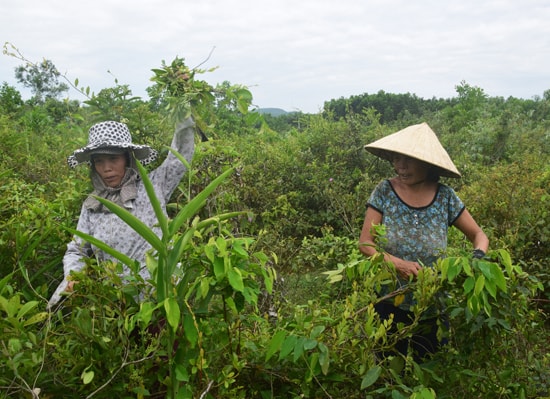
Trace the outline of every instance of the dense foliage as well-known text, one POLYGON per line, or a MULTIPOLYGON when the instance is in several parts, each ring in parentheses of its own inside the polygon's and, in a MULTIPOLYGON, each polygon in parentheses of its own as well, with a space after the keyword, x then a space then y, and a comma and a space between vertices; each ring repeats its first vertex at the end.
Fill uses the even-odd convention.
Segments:
MULTIPOLYGON (((49 96, 24 101, 17 90, 4 83, 0 88, 0 368, 0 397, 59 398, 165 397, 180 398, 533 398, 550 396, 550 356, 548 339, 550 232, 550 90, 534 100, 492 98, 463 82, 457 88, 457 98, 425 100, 410 94, 365 94, 326 102, 323 113, 313 115, 296 113, 271 118, 248 108, 252 98, 246 88, 225 82, 214 88, 197 79, 202 70, 190 71, 180 58, 153 71, 149 101, 132 96, 130 88, 120 84, 93 94, 82 104, 49 96), (492 241, 488 258, 474 261, 467 241, 452 229, 449 257, 421 275, 412 288, 419 301, 414 311, 418 318, 427 307, 437 302, 446 308, 450 318, 449 329, 442 325, 441 332, 450 343, 430 361, 419 364, 410 355, 382 359, 377 355, 395 345, 395 337, 386 334, 391 322, 378 320, 372 306, 376 299, 375 288, 391 281, 392 267, 379 258, 367 259, 359 254, 357 242, 368 196, 379 180, 392 175, 388 164, 366 154, 362 145, 421 120, 431 124, 464 176, 460 181, 449 180, 492 241), (199 143, 190 171, 172 198, 169 220, 160 220, 164 236, 156 240, 145 227, 115 208, 141 234, 150 238, 159 255, 150 257, 148 266, 155 271, 154 291, 139 300, 137 293, 149 290, 136 272, 132 286, 124 285, 118 275, 120 264, 98 264, 91 259, 85 272, 77 274, 78 290, 53 312, 45 312, 47 299, 62 277, 62 256, 75 226, 83 199, 90 190, 86 169, 68 170, 65 157, 86 143, 88 126, 101 119, 126 121, 136 141, 162 149, 169 141, 173 123, 164 110, 174 115, 193 112, 209 139, 199 143)), ((418 320, 409 329, 398 325, 400 337, 409 337, 418 320)), ((131 266, 132 261, 119 254, 118 260, 131 266)))

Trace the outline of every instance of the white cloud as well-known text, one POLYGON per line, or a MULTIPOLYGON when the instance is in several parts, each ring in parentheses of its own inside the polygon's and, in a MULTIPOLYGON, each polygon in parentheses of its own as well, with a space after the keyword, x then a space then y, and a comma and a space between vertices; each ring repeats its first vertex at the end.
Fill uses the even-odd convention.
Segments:
MULTIPOLYGON (((14 44, 31 60, 50 59, 62 72, 97 91, 114 85, 114 75, 122 84, 128 84, 136 95, 145 96, 145 88, 150 85, 151 69, 160 66, 162 60, 169 62, 176 56, 184 57, 190 66, 199 65, 214 50, 204 68, 220 66, 215 72, 204 76, 210 83, 220 83, 225 80, 250 87, 258 106, 317 112, 327 100, 368 92, 414 93, 422 97, 453 97, 455 86, 464 80, 483 89, 490 95, 529 98, 550 89, 550 4, 545 0, 510 0, 445 2, 438 0, 302 0, 298 1, 216 0, 189 1, 173 0, 98 0, 91 2, 60 0, 27 0, 4 8, 0 16, 0 40, 14 44)), ((13 69, 22 63, 4 55, 0 63, 1 80, 16 86, 13 69)))

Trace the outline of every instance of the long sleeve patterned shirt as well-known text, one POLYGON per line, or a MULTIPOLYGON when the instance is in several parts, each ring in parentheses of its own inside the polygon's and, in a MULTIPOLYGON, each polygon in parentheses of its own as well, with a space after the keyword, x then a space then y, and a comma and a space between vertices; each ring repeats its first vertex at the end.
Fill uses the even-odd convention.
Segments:
MULTIPOLYGON (((149 273, 145 265, 145 255, 151 248, 150 244, 116 215, 110 212, 97 212, 83 205, 76 229, 102 241, 114 249, 140 262, 142 266, 140 273, 145 279, 149 278, 149 273)), ((68 282, 67 278, 72 271, 81 271, 85 265, 84 258, 92 254, 100 261, 111 260, 111 256, 98 249, 78 236, 74 236, 68 247, 63 259, 64 279, 50 299, 49 306, 53 305, 59 301, 61 293, 67 288, 68 282)), ((160 166, 150 172, 148 176, 165 213, 166 205, 187 169, 176 156, 170 152, 160 166)), ((161 236, 161 233, 156 216, 141 178, 137 183, 137 194, 135 199, 124 204, 126 209, 161 236)), ((190 163, 194 152, 194 123, 190 118, 177 126, 170 146, 183 156, 190 163)))

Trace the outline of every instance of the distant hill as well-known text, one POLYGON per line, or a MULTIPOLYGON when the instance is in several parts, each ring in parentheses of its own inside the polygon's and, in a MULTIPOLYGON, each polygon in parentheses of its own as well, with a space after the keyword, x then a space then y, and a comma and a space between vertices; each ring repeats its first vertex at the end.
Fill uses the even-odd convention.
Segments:
POLYGON ((278 108, 260 108, 256 111, 261 114, 269 114, 273 116, 278 116, 283 115, 288 113, 288 112, 282 109, 278 108))

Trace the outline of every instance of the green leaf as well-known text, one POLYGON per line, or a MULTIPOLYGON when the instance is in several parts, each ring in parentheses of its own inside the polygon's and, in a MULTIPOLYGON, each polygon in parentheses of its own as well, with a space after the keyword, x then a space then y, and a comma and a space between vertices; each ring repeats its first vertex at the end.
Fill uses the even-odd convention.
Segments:
POLYGON ((473 276, 472 278, 471 276, 465 279, 463 286, 465 295, 472 291, 472 288, 473 290, 475 284, 475 280, 473 276))
POLYGON ((178 304, 175 298, 166 298, 164 302, 164 306, 168 323, 172 328, 174 332, 175 332, 179 324, 180 318, 180 309, 178 304))
POLYGON ((509 253, 505 250, 500 248, 497 252, 501 261, 503 264, 508 275, 511 276, 513 272, 513 267, 511 257, 509 253))
POLYGON ((452 282, 456 276, 460 274, 460 272, 462 269, 462 264, 459 262, 453 262, 453 263, 449 265, 448 271, 448 275, 447 275, 449 282, 452 282))
MULTIPOLYGON (((233 169, 228 169, 211 182, 210 184, 186 204, 174 218, 170 224, 169 231, 170 236, 174 235, 184 223, 197 213, 204 204, 210 195, 233 171, 233 169)), ((173 149, 169 148, 180 160, 184 158, 173 149)))
POLYGON ((504 274, 497 263, 491 263, 490 265, 492 273, 494 277, 494 282, 496 283, 497 287, 501 289, 502 291, 506 293, 507 292, 507 288, 506 281, 504 274))
POLYGON ((195 326, 194 318, 192 313, 186 313, 184 317, 183 323, 184 327, 184 333, 186 338, 190 344, 192 349, 195 347, 198 341, 198 337, 199 337, 196 325, 195 326))
POLYGON ((479 295, 482 291, 485 285, 485 279, 484 275, 479 275, 476 281, 474 293, 476 294, 474 295, 479 295))
POLYGON ((410 397, 412 399, 435 399, 435 392, 431 389, 423 387, 419 392, 417 392, 413 393, 410 397))
POLYGON ((278 351, 279 351, 283 343, 286 336, 286 331, 282 330, 279 330, 272 338, 268 347, 265 360, 266 362, 278 351))
POLYGON ((494 298, 496 299, 496 285, 494 281, 493 280, 485 279, 485 288, 488 293, 494 298))
POLYGON ((142 327, 148 326, 152 318, 152 315, 155 308, 154 304, 150 302, 144 302, 140 303, 140 309, 138 313, 136 315, 137 320, 141 323, 142 327))
POLYGON ((303 355, 304 351, 304 343, 306 338, 304 337, 298 337, 294 348, 294 352, 293 361, 295 362, 303 355))
POLYGON ((410 397, 403 394, 399 391, 394 389, 393 391, 392 389, 392 399, 409 399, 410 397))
POLYGON ((25 326, 29 326, 43 321, 48 318, 48 313, 46 312, 41 312, 35 314, 26 320, 23 324, 25 326))
POLYGON ((330 358, 328 349, 326 345, 320 342, 318 345, 318 348, 320 352, 319 357, 319 363, 321 367, 321 370, 325 376, 328 374, 330 362, 330 358))
POLYGON ((237 268, 230 266, 227 275, 229 282, 233 289, 239 292, 243 292, 244 290, 244 285, 242 276, 241 271, 237 268))
POLYGON ((23 316, 38 305, 38 301, 30 301, 21 306, 17 315, 17 319, 20 320, 24 317, 23 316))
POLYGON ((281 347, 279 355, 279 360, 283 359, 293 351, 296 345, 297 340, 297 336, 293 335, 288 335, 285 339, 281 347))
POLYGON ((226 273, 225 267, 225 263, 223 258, 217 257, 213 262, 213 266, 214 274, 216 277, 218 281, 219 281, 225 277, 226 273))
POLYGON ((325 326, 321 325, 318 325, 313 328, 310 334, 310 338, 312 339, 316 339, 325 329, 325 326))
POLYGON ((307 338, 304 340, 303 347, 305 350, 309 350, 313 349, 317 346, 318 342, 316 340, 307 338))
POLYGON ((200 298, 206 298, 209 292, 210 288, 210 284, 212 280, 212 277, 203 277, 200 282, 199 288, 200 298))
POLYGON ((482 261, 478 261, 478 267, 487 280, 491 280, 493 279, 493 275, 491 271, 491 263, 486 262, 482 261))
POLYGON ((473 276, 473 272, 471 267, 469 259, 463 257, 462 264, 463 269, 467 276, 473 276))
POLYGON ((203 229, 213 224, 218 224, 223 221, 228 219, 247 214, 247 212, 245 211, 237 211, 235 212, 230 212, 223 214, 218 215, 202 220, 197 223, 197 229, 203 229))
POLYGON ((87 384, 91 383, 93 379, 95 374, 93 370, 89 370, 91 366, 90 366, 84 370, 81 375, 81 378, 83 382, 83 384, 87 385, 87 384))
POLYGON ((195 232, 196 228, 190 228, 181 236, 176 240, 172 248, 168 254, 167 261, 167 268, 166 274, 171 277, 182 255, 186 248, 188 248, 188 244, 191 240, 195 232))
POLYGON ((380 366, 376 366, 370 369, 369 369, 365 376, 363 378, 361 384, 361 389, 364 389, 370 386, 375 383, 378 379, 382 371, 382 369, 380 366))
POLYGON ((184 382, 188 382, 189 380, 189 374, 187 368, 182 364, 176 364, 175 371, 176 380, 179 381, 184 382))
POLYGON ((7 286, 8 282, 13 276, 14 272, 8 274, 1 279, 0 280, 0 295, 3 295, 5 287, 7 286))

